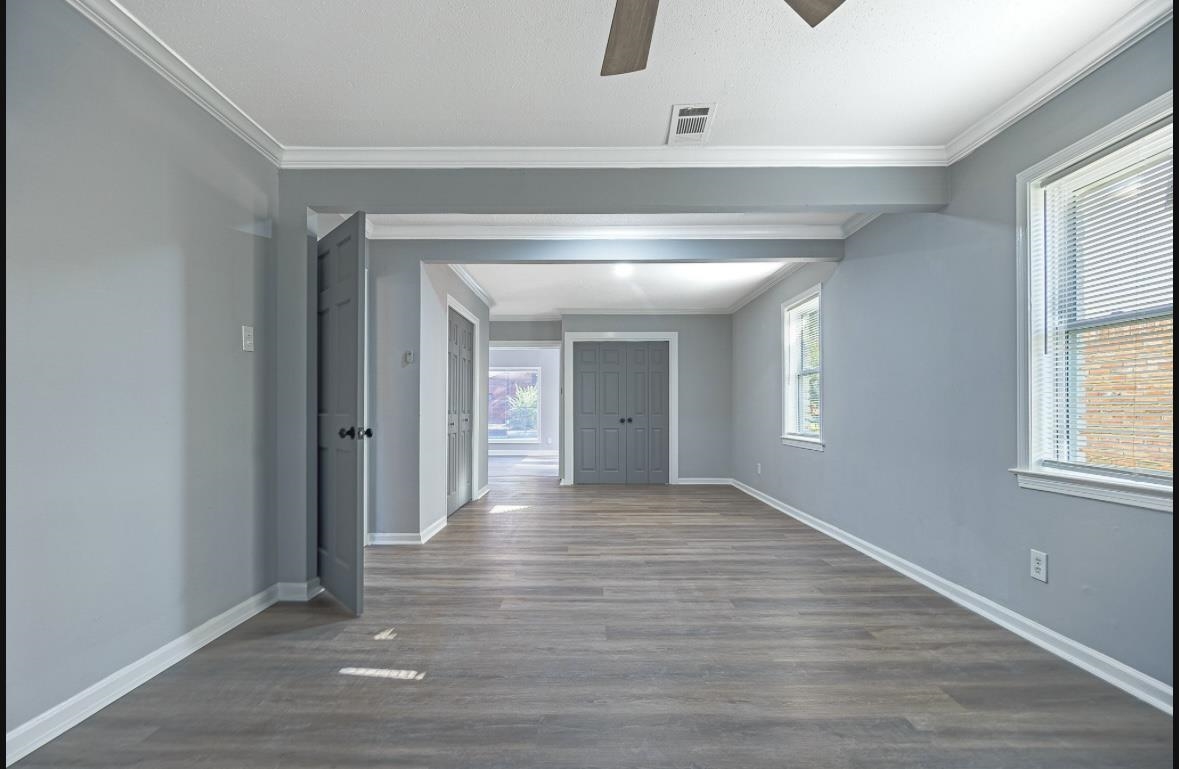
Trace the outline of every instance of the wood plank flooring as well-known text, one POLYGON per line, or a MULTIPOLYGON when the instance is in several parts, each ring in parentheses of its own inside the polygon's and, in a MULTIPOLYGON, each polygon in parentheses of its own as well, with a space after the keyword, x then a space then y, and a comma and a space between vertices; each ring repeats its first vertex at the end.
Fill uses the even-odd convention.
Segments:
POLYGON ((1172 719, 884 567, 728 487, 558 487, 554 478, 509 474, 493 476, 491 494, 463 509, 425 546, 368 549, 365 617, 356 620, 338 613, 327 599, 276 606, 202 650, 25 759, 20 767, 235 767, 631 768, 881 768, 1088 769, 1173 766, 1172 719))

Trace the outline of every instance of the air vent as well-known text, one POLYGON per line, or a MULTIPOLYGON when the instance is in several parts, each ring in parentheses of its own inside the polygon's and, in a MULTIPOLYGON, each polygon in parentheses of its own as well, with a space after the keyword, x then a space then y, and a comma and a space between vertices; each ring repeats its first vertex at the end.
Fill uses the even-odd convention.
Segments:
POLYGON ((673 105, 668 138, 668 145, 687 144, 704 144, 709 134, 715 113, 715 104, 710 104, 673 105))

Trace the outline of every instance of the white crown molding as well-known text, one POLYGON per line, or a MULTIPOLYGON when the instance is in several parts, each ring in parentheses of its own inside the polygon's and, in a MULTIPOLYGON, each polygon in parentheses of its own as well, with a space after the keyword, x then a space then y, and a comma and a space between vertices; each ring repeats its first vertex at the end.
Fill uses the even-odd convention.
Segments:
POLYGON ((6 733, 6 765, 10 765, 22 758, 232 629, 263 611, 279 600, 279 585, 273 585, 109 675, 91 686, 6 733))
POLYGON ((879 213, 857 213, 847 220, 842 227, 842 237, 846 239, 882 215, 879 213))
POLYGON ((1051 99, 1171 19, 1173 15, 1173 0, 1145 0, 1116 22, 994 111, 953 138, 944 148, 949 165, 962 159, 1007 128, 1051 99))
POLYGON ((706 309, 702 308, 608 308, 604 309, 586 308, 558 308, 561 318, 572 316, 651 316, 674 315, 723 315, 728 314, 727 308, 706 309))
POLYGON ((725 312, 729 314, 734 314, 742 308, 781 282, 787 277, 803 267, 806 262, 789 262, 770 276, 751 291, 728 308, 725 312))
POLYGON ((533 315, 497 315, 493 314, 490 318, 490 322, 550 322, 563 320, 561 315, 553 313, 542 313, 533 315))
POLYGON ((845 228, 839 225, 779 224, 711 224, 640 225, 632 224, 608 225, 581 225, 568 223, 512 225, 496 224, 492 216, 484 223, 448 223, 435 220, 427 224, 402 223, 394 224, 373 224, 369 235, 370 239, 385 240, 635 240, 681 240, 712 239, 731 240, 754 239, 791 240, 806 239, 830 240, 845 238, 845 228))
POLYGON ((449 265, 452 270, 473 293, 488 307, 489 311, 495 305, 495 301, 490 295, 478 282, 463 265, 452 263, 449 265))
POLYGON ((68 3, 138 58, 162 76, 274 164, 280 166, 284 149, 278 141, 222 92, 115 0, 67 0, 68 3))
POLYGON ((1173 713, 1173 687, 1102 653, 1084 645, 1012 610, 905 559, 737 480, 731 480, 735 488, 810 527, 862 553, 901 574, 942 595, 966 609, 991 621, 1070 663, 1083 669, 1167 714, 1173 713))
POLYGON ((650 147, 284 147, 281 167, 288 169, 305 169, 528 168, 777 167, 902 167, 947 165, 945 148, 940 146, 714 146, 689 147, 654 146, 650 147))
POLYGON ((72 6, 197 103, 274 164, 285 169, 598 168, 689 167, 693 168, 790 167, 945 167, 963 158, 993 137, 1173 17, 1173 0, 1146 0, 1011 99, 943 145, 893 146, 869 146, 533 147, 316 147, 283 145, 115 0, 66 0, 72 6))

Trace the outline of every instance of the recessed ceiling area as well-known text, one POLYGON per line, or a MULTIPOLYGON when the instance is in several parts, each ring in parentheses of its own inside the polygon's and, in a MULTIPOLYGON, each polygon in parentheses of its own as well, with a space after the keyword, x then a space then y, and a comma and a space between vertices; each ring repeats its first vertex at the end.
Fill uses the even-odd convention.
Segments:
POLYGON ((494 302, 491 311, 492 319, 552 319, 568 314, 676 313, 707 314, 730 312, 802 263, 779 261, 692 263, 634 263, 625 261, 625 253, 621 249, 617 263, 541 264, 466 264, 456 266, 475 281, 494 302))
POLYGON ((1136 5, 1135 0, 849 0, 813 30, 781 0, 678 0, 661 4, 646 70, 603 79, 599 74, 615 0, 468 2, 464 0, 333 0, 176 0, 122 0, 122 7, 283 145, 329 147, 647 147, 664 145, 673 103, 717 103, 710 145, 764 147, 943 146, 1112 25, 1136 5))

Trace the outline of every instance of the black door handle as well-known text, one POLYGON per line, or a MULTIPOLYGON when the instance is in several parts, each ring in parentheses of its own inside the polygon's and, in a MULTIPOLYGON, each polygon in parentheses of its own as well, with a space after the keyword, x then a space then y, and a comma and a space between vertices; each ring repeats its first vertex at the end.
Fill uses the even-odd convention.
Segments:
POLYGON ((372 428, 366 428, 361 432, 360 436, 366 438, 370 438, 373 436, 373 432, 372 428))
POLYGON ((628 417, 627 419, 626 417, 626 422, 629 423, 633 422, 633 418, 628 417))
POLYGON ((346 438, 350 438, 354 437, 356 432, 354 427, 350 427, 346 429, 342 428, 341 427, 338 433, 341 439, 346 438))

